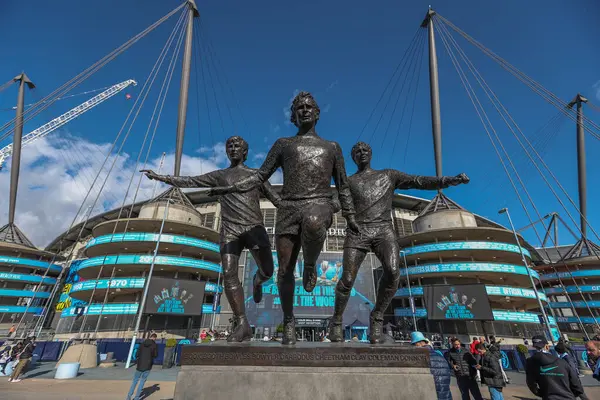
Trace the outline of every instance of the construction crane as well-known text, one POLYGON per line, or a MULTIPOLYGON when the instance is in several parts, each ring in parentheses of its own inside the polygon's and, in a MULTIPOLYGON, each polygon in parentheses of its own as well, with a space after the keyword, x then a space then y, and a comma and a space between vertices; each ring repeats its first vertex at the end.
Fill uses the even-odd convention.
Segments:
MULTIPOLYGON (((131 79, 115 85, 78 106, 65 113, 24 136, 22 140, 22 146, 29 144, 40 138, 45 136, 72 120, 83 114, 99 104, 115 95, 131 85, 136 86, 137 82, 131 79)), ((12 155, 13 145, 10 144, 0 150, 0 169, 1 171, 7 158, 12 155)))

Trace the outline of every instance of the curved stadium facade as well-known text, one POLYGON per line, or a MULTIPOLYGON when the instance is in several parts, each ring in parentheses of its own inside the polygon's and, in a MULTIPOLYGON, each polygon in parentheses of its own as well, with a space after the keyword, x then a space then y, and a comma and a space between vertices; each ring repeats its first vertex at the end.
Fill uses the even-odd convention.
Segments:
MULTIPOLYGON (((202 304, 192 317, 145 313, 139 330, 164 331, 172 335, 189 337, 203 328, 227 328, 232 315, 225 297, 215 296, 221 292, 218 239, 220 208, 217 202, 198 191, 184 194, 174 189, 147 203, 128 206, 119 214, 118 210, 99 215, 68 233, 62 234, 48 246, 47 251, 58 251, 60 245, 68 254, 73 248, 77 258, 72 262, 54 323, 56 334, 70 336, 79 332, 102 337, 125 337, 131 334, 163 218, 166 217, 155 263, 153 277, 206 282, 202 304), (77 233, 83 228, 84 240, 76 242, 77 233), (170 197, 169 210, 165 213, 170 197)), ((410 281, 418 327, 423 332, 458 336, 465 339, 469 336, 494 334, 510 338, 529 337, 543 330, 539 317, 539 307, 530 283, 529 272, 538 280, 538 272, 522 264, 521 248, 531 266, 541 259, 533 248, 520 237, 517 243, 512 232, 493 222, 464 210, 443 195, 438 195, 432 201, 404 195, 396 195, 393 204, 393 220, 400 244, 404 249, 408 269, 402 269, 402 281, 392 304, 384 319, 401 331, 413 330, 406 273, 410 281), (492 321, 428 321, 423 298, 423 286, 444 285, 483 284, 494 312, 492 321)), ((297 282, 295 310, 299 335, 309 340, 323 331, 332 312, 335 285, 341 270, 346 223, 339 213, 334 217, 319 263, 319 283, 313 294, 306 293, 297 282)), ((257 337, 273 334, 280 322, 281 317, 275 281, 264 284, 264 300, 256 306, 251 300, 251 281, 256 265, 246 250, 241 258, 239 275, 245 289, 248 316, 257 337)), ((348 335, 357 334, 365 340, 369 312, 374 302, 376 283, 381 273, 380 263, 370 253, 362 266, 344 321, 348 335)), ((264 222, 271 239, 277 269, 274 243, 276 208, 266 200, 261 200, 264 222)), ((302 259, 300 255, 297 278, 301 281, 302 259)), ((542 302, 547 298, 541 292, 542 302)))

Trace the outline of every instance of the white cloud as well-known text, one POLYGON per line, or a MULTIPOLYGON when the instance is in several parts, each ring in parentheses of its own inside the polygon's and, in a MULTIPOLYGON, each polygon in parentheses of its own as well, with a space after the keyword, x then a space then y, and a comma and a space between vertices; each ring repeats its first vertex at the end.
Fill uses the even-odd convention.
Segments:
POLYGON ((285 125, 292 125, 292 122, 290 121, 291 113, 290 108, 293 101, 296 96, 300 93, 300 89, 295 89, 293 93, 288 102, 288 106, 282 108, 284 116, 285 117, 284 122, 285 125))
POLYGON ((262 152, 261 152, 254 154, 252 158, 253 161, 264 160, 266 156, 266 153, 262 152))
MULTIPOLYGON (((84 204, 84 200, 110 148, 110 144, 96 144, 80 138, 69 136, 63 132, 37 140, 23 149, 15 222, 34 244, 40 247, 45 246, 59 234, 67 230, 81 207, 77 222, 83 221, 85 213, 92 211, 92 216, 121 206, 133 174, 135 174, 128 196, 126 205, 133 201, 139 181, 141 165, 136 167, 134 158, 127 154, 112 155, 94 185, 94 189, 84 204), (106 179, 107 172, 114 160, 115 166, 110 176, 106 179), (102 194, 98 197, 99 188, 104 184, 102 194), (95 206, 90 209, 98 196, 95 206)), ((222 143, 214 146, 212 154, 210 149, 204 149, 200 157, 184 155, 182 159, 181 175, 196 175, 220 168, 224 153, 217 150, 225 148, 222 143)), ((161 187, 155 189, 155 182, 142 178, 136 201, 147 199, 154 194, 160 193, 161 187)), ((6 166, 0 173, 0 183, 3 193, 8 193, 10 185, 10 159, 6 166)), ((9 195, 0 196, 0 226, 6 224, 8 217, 9 195)), ((165 158, 161 173, 172 173, 174 164, 174 154, 168 154, 165 158)), ((160 157, 148 161, 147 169, 159 170, 160 157)))
POLYGON ((600 80, 598 80, 592 87, 595 91, 596 98, 599 100, 600 100, 600 80))

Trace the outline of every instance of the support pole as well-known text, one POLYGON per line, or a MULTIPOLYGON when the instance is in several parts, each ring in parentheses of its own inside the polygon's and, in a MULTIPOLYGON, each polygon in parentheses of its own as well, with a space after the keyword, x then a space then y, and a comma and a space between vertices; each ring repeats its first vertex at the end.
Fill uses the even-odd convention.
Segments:
POLYGON ((500 214, 504 213, 506 214, 516 241, 516 244, 519 248, 520 253, 524 267, 525 267, 529 277, 530 281, 533 290, 543 317, 544 322, 549 335, 550 342, 554 342, 548 318, 542 303, 536 286, 524 253, 521 245, 516 231, 508 210, 508 208, 504 208, 499 211, 500 214))
POLYGON ((13 148, 11 170, 10 193, 8 223, 8 225, 14 225, 14 221, 18 186, 20 167, 21 146, 24 120, 23 114, 24 110, 24 105, 25 85, 27 85, 30 90, 36 87, 30 80, 24 72, 14 78, 13 81, 20 82, 17 102, 16 117, 13 141, 13 148))
POLYGON ((437 177, 442 177, 442 149, 441 126, 440 100, 439 95, 439 89, 438 66, 433 17, 436 13, 430 8, 421 26, 428 28, 429 56, 429 71, 430 91, 431 115, 435 163, 437 177))
POLYGON ((577 94, 573 101, 568 105, 571 107, 576 104, 577 118, 577 127, 576 131, 577 143, 578 169, 578 180, 579 196, 581 233, 584 240, 587 238, 587 224, 586 220, 587 216, 587 188, 586 165, 585 140, 583 120, 583 111, 582 104, 589 101, 580 94, 577 94))
POLYGON ((153 273, 154 268, 164 228, 165 222, 168 216, 169 207, 172 201, 170 197, 167 201, 163 218, 161 224, 160 229, 153 254, 152 262, 151 262, 148 274, 146 278, 142 299, 139 303, 139 307, 130 347, 125 367, 126 369, 130 367, 131 362, 143 313, 148 294, 149 287, 153 273))
POLYGON ((405 254, 405 251, 401 250, 400 252, 403 258, 406 275, 408 291, 409 291, 409 305, 410 305, 413 322, 414 327, 414 331, 418 331, 417 321, 416 319, 414 299, 412 295, 410 280, 408 272, 408 266, 405 254))
POLYGON ((178 115, 175 158, 174 175, 179 177, 180 173, 182 156, 188 103, 188 99, 190 76, 192 52, 193 28, 193 19, 200 16, 194 0, 188 0, 187 4, 189 8, 187 19, 186 35, 182 66, 182 72, 180 90, 180 96, 178 110, 178 115))

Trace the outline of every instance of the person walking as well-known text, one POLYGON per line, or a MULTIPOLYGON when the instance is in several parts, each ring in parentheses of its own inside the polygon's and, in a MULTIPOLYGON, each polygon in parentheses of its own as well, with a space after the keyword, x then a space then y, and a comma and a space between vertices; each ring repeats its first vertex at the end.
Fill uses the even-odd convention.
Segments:
POLYGON ((9 382, 19 382, 21 381, 20 377, 25 373, 33 355, 33 352, 35 348, 35 336, 31 336, 33 337, 28 338, 23 342, 23 346, 16 355, 15 358, 19 360, 17 364, 14 368, 13 372, 10 378, 9 377, 9 382))
MULTIPOLYGON (((576 360, 569 351, 565 343, 560 341, 554 348, 559 358, 565 360, 581 384, 579 371, 576 360)), ((587 396, 585 394, 578 396, 582 400, 588 400, 587 396)))
POLYGON ((470 352, 463 349, 459 339, 455 339, 453 343, 453 348, 448 353, 449 362, 453 369, 456 377, 458 386, 463 400, 470 400, 470 392, 475 400, 483 400, 478 384, 476 381, 476 370, 474 366, 478 363, 470 352))
POLYGON ((448 365, 441 352, 433 349, 429 340, 420 332, 411 332, 411 344, 417 347, 426 348, 430 351, 430 357, 431 373, 433 376, 438 400, 452 400, 452 395, 450 391, 451 376, 451 372, 448 365))
POLYGON ((137 366, 129 392, 126 399, 130 400, 135 390, 135 395, 134 400, 140 400, 140 395, 153 365, 153 361, 158 355, 158 349, 155 340, 158 336, 156 334, 152 334, 149 339, 147 339, 139 346, 138 355, 137 366), (136 390, 137 385, 137 392, 136 390))
POLYGON ((528 387, 533 394, 545 400, 574 400, 578 397, 585 396, 584 390, 578 377, 566 360, 557 357, 550 353, 550 346, 545 336, 537 335, 532 338, 532 344, 536 348, 537 352, 526 361, 526 382, 528 387))
POLYGON ((592 370, 593 374, 593 378, 600 381, 600 341, 594 341, 590 341, 586 342, 586 346, 587 358, 588 365, 592 370))
POLYGON ((480 371, 482 383, 487 384, 491 399, 492 400, 502 400, 504 399, 502 391, 503 387, 506 386, 502 373, 499 360, 496 354, 488 350, 483 341, 476 346, 476 350, 480 353, 481 357, 479 364, 477 364, 475 368, 480 371))
POLYGON ((487 350, 495 354, 499 360, 500 368, 502 373, 503 379, 506 384, 510 384, 510 379, 507 375, 503 367, 502 360, 502 355, 500 345, 503 339, 496 340, 495 336, 491 335, 489 337, 489 346, 487 346, 487 350))

